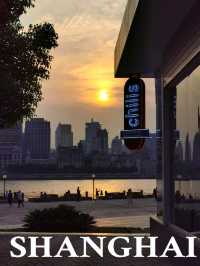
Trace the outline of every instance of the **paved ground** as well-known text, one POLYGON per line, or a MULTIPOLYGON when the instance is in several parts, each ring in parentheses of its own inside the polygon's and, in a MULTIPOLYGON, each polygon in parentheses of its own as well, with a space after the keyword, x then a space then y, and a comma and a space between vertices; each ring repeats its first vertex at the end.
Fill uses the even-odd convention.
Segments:
MULTIPOLYGON (((64 202, 61 204, 66 204, 75 206, 76 208, 93 216, 97 222, 97 226, 124 227, 138 227, 142 228, 149 227, 149 217, 156 214, 156 203, 154 199, 139 199, 133 201, 133 206, 129 208, 127 200, 96 201, 94 202, 90 201, 86 202, 72 202, 68 203, 64 202)), ((41 209, 55 206, 62 203, 25 203, 25 207, 18 209, 14 204, 11 208, 6 204, 0 204, 0 229, 18 228, 22 226, 24 216, 30 211, 36 209, 41 209)))
MULTIPOLYGON (((106 243, 110 240, 109 236, 105 243, 104 254, 104 259, 100 258, 94 251, 90 250, 89 249, 88 253, 92 258, 68 258, 68 253, 63 253, 64 258, 56 258, 46 259, 42 258, 32 259, 25 257, 21 259, 14 259, 10 257, 10 252, 11 248, 9 244, 10 240, 13 236, 3 234, 5 235, 0 235, 0 266, 33 266, 31 265, 37 266, 41 266, 45 265, 50 266, 64 266, 68 265, 73 266, 79 265, 90 266, 96 265, 94 266, 129 266, 127 265, 134 266, 158 266, 156 265, 168 266, 172 265, 168 259, 155 259, 143 258, 139 259, 134 257, 134 247, 131 252, 131 256, 127 258, 123 258, 119 259, 111 257, 107 251, 107 247, 106 243)), ((82 243, 79 236, 70 236, 70 239, 78 254, 78 255, 82 255, 82 243)), ((55 236, 52 245, 52 256, 56 253, 60 246, 63 240, 64 236, 55 236)), ((118 253, 122 252, 121 247, 124 247, 124 242, 118 241, 116 249, 118 253)), ((29 254, 29 243, 27 240, 26 245, 27 250, 27 254, 29 254)), ((39 255, 42 255, 41 251, 39 255)), ((181 265, 182 264, 176 264, 181 265)))

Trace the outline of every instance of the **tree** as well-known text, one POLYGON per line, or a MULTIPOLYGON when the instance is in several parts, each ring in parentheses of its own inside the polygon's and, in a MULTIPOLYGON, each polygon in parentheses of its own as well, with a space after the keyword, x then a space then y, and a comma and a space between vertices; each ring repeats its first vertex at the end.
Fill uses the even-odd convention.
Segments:
POLYGON ((30 25, 27 31, 25 31, 20 21, 20 16, 25 13, 27 9, 34 6, 34 0, 0 0, 0 28, 0 127, 6 127, 11 126, 25 118, 29 118, 33 116, 38 104, 42 98, 42 81, 45 79, 49 79, 50 75, 51 62, 53 58, 50 53, 52 49, 57 47, 58 36, 52 24, 46 22, 42 24, 30 25))
POLYGON ((24 223, 24 228, 26 231, 39 232, 89 232, 93 230, 96 222, 95 222, 94 218, 87 214, 82 213, 76 210, 74 207, 65 205, 59 205, 58 207, 52 208, 39 210, 35 210, 26 215, 24 219, 25 225, 24 223))

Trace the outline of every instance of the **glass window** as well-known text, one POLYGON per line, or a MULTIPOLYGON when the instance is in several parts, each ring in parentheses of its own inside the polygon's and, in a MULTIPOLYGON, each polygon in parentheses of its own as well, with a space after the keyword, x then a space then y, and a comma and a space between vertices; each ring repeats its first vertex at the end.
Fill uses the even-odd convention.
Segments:
POLYGON ((200 66, 195 71, 177 86, 176 97, 176 129, 179 136, 177 139, 174 154, 174 158, 173 171, 175 179, 175 223, 179 226, 188 231, 200 231, 200 66))

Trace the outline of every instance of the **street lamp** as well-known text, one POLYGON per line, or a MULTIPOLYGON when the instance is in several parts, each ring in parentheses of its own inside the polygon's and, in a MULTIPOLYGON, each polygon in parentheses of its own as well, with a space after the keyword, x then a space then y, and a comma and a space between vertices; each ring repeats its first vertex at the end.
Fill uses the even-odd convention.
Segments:
POLYGON ((93 186, 93 201, 95 198, 95 181, 96 175, 94 174, 92 174, 93 186))
POLYGON ((3 174, 2 179, 3 179, 4 189, 4 200, 6 197, 6 183, 7 175, 5 174, 3 174))

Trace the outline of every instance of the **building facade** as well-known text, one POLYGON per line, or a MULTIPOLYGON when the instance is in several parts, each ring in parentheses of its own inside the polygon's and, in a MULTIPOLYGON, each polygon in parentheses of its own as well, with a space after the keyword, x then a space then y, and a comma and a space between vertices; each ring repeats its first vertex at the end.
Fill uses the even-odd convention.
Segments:
POLYGON ((114 155, 118 155, 122 154, 123 150, 123 144, 121 139, 117 136, 118 137, 116 137, 112 140, 111 147, 111 154, 114 155))
POLYGON ((11 128, 1 129, 0 132, 0 168, 3 169, 13 165, 21 165, 22 161, 22 146, 23 136, 22 127, 22 123, 17 123, 17 125, 11 128))
POLYGON ((48 159, 50 154, 50 143, 51 133, 50 122, 45 120, 42 118, 35 118, 28 121, 26 121, 25 128, 24 142, 25 148, 25 157, 28 157, 31 161, 31 159, 35 160, 42 159, 40 160, 47 159, 48 159))
POLYGON ((59 124, 56 130, 55 137, 55 141, 56 149, 58 149, 60 147, 73 147, 73 137, 72 126, 68 124, 59 124))
POLYGON ((84 157, 83 153, 81 149, 77 147, 58 147, 57 152, 57 162, 58 166, 60 169, 67 168, 74 168, 78 169, 83 167, 84 165, 84 157))
POLYGON ((106 129, 102 129, 100 124, 99 122, 95 122, 92 118, 91 122, 87 123, 86 122, 85 136, 86 134, 85 143, 86 154, 89 155, 93 153, 108 153, 108 133, 106 129))

